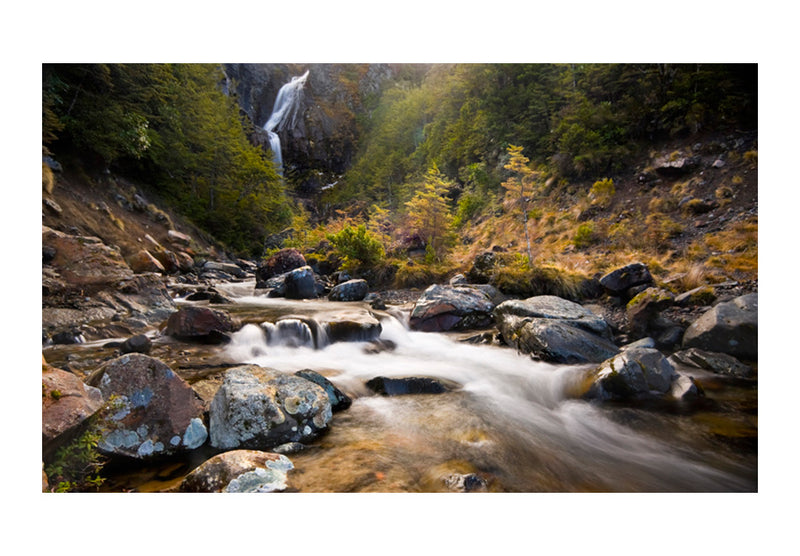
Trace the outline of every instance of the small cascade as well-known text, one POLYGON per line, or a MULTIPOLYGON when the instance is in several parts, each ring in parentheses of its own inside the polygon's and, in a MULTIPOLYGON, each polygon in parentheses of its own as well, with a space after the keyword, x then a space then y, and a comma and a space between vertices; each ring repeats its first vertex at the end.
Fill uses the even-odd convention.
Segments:
POLYGON ((281 87, 275 101, 272 113, 263 127, 268 134, 274 162, 281 175, 283 170, 281 145, 278 132, 288 128, 293 128, 296 124, 304 86, 309 73, 308 69, 302 76, 292 77, 291 81, 281 87))
POLYGON ((271 346, 301 347, 316 348, 316 343, 311 328, 308 323, 299 319, 290 318, 281 320, 274 323, 266 322, 261 325, 266 332, 266 343, 271 346))

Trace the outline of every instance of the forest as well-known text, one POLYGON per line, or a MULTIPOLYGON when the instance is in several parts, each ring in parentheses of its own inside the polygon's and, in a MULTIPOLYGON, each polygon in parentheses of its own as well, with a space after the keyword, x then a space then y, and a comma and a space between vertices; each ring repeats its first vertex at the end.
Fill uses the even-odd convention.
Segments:
MULTIPOLYGON (((379 281, 395 280, 396 285, 418 285, 461 265, 476 254, 472 246, 480 232, 508 229, 528 271, 535 260, 545 261, 565 245, 540 245, 548 225, 570 220, 564 239, 578 249, 640 234, 597 219, 581 220, 565 214, 564 206, 606 209, 622 179, 657 145, 731 133, 755 132, 757 128, 757 64, 463 64, 395 65, 394 72, 377 93, 360 93, 355 120, 357 154, 335 186, 310 192, 290 172, 283 179, 275 169, 269 150, 253 141, 256 125, 241 111, 235 94, 226 94, 224 66, 211 64, 44 64, 42 77, 43 153, 77 161, 90 172, 115 172, 137 179, 170 206, 239 255, 257 259, 269 256, 278 247, 295 247, 308 252, 327 247, 331 261, 379 281), (265 239, 285 229, 293 231, 280 246, 267 246, 265 239), (538 225, 538 237, 531 238, 530 225, 538 225), (531 240, 540 244, 533 254, 531 240)), ((652 210, 637 216, 659 243, 677 235, 675 218, 653 222, 652 210)), ((351 64, 341 73, 340 84, 354 90, 367 65, 351 64)), ((636 249, 636 245, 611 242, 610 248, 636 249)))

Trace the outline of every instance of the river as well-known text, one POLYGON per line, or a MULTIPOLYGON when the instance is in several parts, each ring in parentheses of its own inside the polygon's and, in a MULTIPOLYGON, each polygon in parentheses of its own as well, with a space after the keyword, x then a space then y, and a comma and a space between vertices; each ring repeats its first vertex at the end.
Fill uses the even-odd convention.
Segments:
MULTIPOLYGON (((288 455, 296 468, 290 473, 291 490, 302 492, 445 492, 453 488, 453 478, 474 477, 479 490, 496 492, 757 492, 757 383, 727 380, 713 374, 694 373, 706 389, 706 398, 696 403, 656 403, 598 404, 571 395, 588 366, 546 364, 502 346, 466 344, 458 335, 417 332, 407 329, 408 306, 375 313, 381 320, 380 341, 392 349, 378 349, 366 342, 338 342, 314 346, 312 342, 268 343, 259 324, 290 314, 310 318, 324 312, 368 309, 368 304, 289 300, 253 296, 252 281, 217 286, 234 304, 213 306, 227 310, 246 323, 226 346, 189 348, 154 335, 156 358, 159 354, 197 388, 207 377, 201 373, 181 371, 188 359, 201 358, 213 368, 215 362, 256 364, 288 372, 311 369, 321 373, 354 400, 348 409, 335 413, 326 433, 302 451, 288 455), (369 390, 364 383, 375 376, 394 377, 420 376, 438 378, 455 387, 442 394, 379 396, 369 390)), ((212 453, 201 449, 191 460, 112 469, 105 490, 173 491, 183 475, 212 453)), ((73 355, 92 347, 71 347, 73 355)))

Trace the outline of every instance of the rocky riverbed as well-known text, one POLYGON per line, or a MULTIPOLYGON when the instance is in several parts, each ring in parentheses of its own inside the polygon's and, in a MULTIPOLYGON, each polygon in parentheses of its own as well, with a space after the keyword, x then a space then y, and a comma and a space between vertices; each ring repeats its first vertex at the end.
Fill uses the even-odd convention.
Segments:
MULTIPOLYGON (((104 491, 259 491, 322 492, 755 491, 757 487, 757 283, 724 283, 677 296, 656 286, 645 265, 634 263, 599 278, 598 297, 578 302, 553 296, 510 299, 488 284, 471 284, 463 275, 421 291, 373 291, 367 283, 342 274, 323 276, 288 249, 258 266, 246 261, 205 261, 168 273, 137 268, 99 240, 43 228, 43 464, 43 490, 56 490, 63 481, 52 469, 58 453, 86 431, 101 424, 97 447, 104 460, 104 491)), ((180 260, 178 243, 158 251, 165 260, 180 260)))

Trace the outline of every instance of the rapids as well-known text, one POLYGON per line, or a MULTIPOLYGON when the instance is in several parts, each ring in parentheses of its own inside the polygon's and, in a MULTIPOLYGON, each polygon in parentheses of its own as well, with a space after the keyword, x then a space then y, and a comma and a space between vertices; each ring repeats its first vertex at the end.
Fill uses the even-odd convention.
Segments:
MULTIPOLYGON (((313 343, 311 334, 293 320, 282 335, 275 332, 273 323, 245 325, 225 348, 225 360, 256 364, 288 372, 311 368, 322 374, 355 400, 350 409, 335 415, 328 434, 317 442, 318 447, 290 456, 300 472, 296 483, 301 490, 343 491, 356 490, 400 491, 443 490, 446 477, 469 471, 487 479, 489 490, 516 491, 753 491, 756 487, 754 454, 738 454, 708 430, 698 412, 642 406, 601 406, 571 396, 588 367, 542 363, 508 348, 465 343, 447 335, 410 331, 404 322, 405 312, 380 313, 382 330, 379 338, 395 348, 377 351, 364 342, 313 343), (393 377, 424 376, 459 384, 455 391, 441 394, 383 397, 371 393, 363 383, 377 376, 393 377)), ((236 300, 241 305, 285 313, 311 315, 355 304, 261 298, 244 295, 236 300)), ((225 293, 235 297, 238 292, 235 285, 225 293)))

